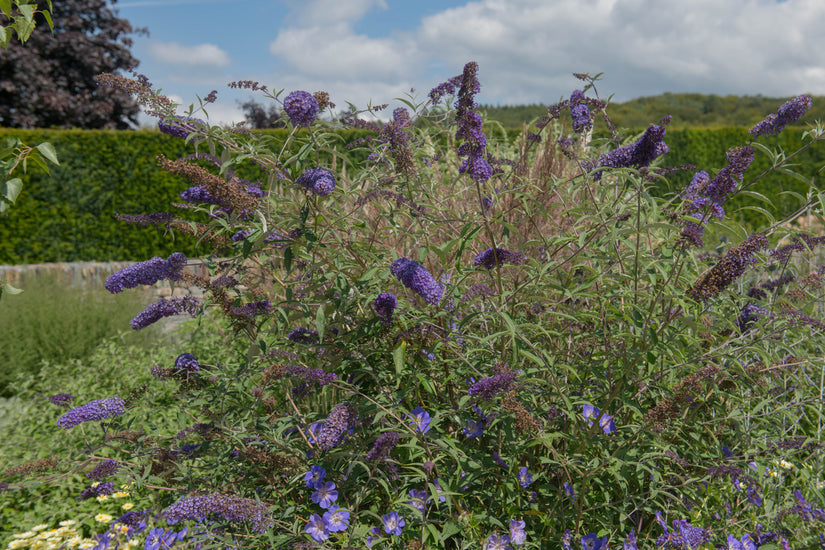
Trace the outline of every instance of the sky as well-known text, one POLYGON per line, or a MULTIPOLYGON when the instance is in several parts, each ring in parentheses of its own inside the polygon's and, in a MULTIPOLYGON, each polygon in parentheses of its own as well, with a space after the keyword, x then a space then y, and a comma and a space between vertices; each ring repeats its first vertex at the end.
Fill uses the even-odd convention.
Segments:
POLYGON ((482 89, 475 99, 481 104, 510 105, 557 102, 582 85, 571 73, 604 74, 598 85, 599 96, 621 101, 668 92, 685 92, 783 97, 806 93, 825 96, 825 48, 821 45, 825 24, 825 0, 237 0, 119 0, 114 6, 120 16, 149 31, 148 36, 134 35, 133 55, 141 62, 137 69, 166 94, 186 107, 215 89, 219 100, 208 108, 210 122, 227 124, 244 119, 240 103, 251 98, 267 106, 272 101, 257 93, 229 89, 227 83, 240 80, 258 81, 274 91, 327 91, 338 107, 390 103, 390 109, 402 105, 395 97, 424 101, 430 89, 461 72, 466 62, 477 61, 482 89))

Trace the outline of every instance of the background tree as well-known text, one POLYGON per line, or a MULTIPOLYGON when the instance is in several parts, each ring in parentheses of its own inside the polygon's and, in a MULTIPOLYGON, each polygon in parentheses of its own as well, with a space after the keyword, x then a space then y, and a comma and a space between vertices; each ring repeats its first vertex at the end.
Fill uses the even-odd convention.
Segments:
MULTIPOLYGON (((0 51, 0 126, 25 128, 44 127, 69 127, 125 129, 137 124, 138 106, 128 95, 110 88, 99 87, 93 78, 98 74, 136 66, 138 62, 131 54, 131 33, 144 31, 132 27, 128 20, 119 18, 106 0, 63 0, 54 4, 54 31, 52 35, 46 20, 39 21, 24 47, 16 41, 11 42, 8 48, 0 51)), ((7 24, 6 19, 0 14, 0 24, 7 24)))
POLYGON ((253 100, 249 100, 241 104, 248 127, 255 129, 280 128, 287 126, 279 109, 274 105, 270 105, 268 110, 262 105, 253 100))

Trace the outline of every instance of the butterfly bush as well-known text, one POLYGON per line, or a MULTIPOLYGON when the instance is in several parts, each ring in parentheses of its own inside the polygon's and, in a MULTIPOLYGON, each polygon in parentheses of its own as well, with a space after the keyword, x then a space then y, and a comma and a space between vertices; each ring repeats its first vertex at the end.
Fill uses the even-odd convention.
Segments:
MULTIPOLYGON (((152 303, 131 322, 136 330, 179 312, 198 316, 197 330, 215 333, 207 346, 186 341, 160 365, 145 365, 174 397, 174 425, 160 424, 153 394, 134 387, 127 400, 111 397, 71 409, 57 421, 59 429, 83 426, 84 448, 95 480, 136 482, 153 490, 155 506, 142 517, 158 519, 146 547, 176 544, 168 529, 187 528, 186 544, 230 548, 560 548, 568 550, 814 547, 825 524, 822 447, 822 278, 822 235, 803 233, 789 224, 796 211, 822 212, 815 188, 791 209, 774 205, 772 223, 755 228, 738 223, 739 197, 765 176, 752 168, 769 149, 754 141, 798 123, 812 101, 802 95, 753 128, 746 141, 719 154, 722 166, 685 167, 673 160, 664 119, 636 134, 613 126, 592 76, 575 75, 585 83, 514 140, 495 131, 479 110, 484 68, 470 61, 461 72, 388 114, 375 104, 341 117, 319 115, 331 99, 321 92, 281 94, 250 80, 233 83, 283 106, 290 127, 282 139, 237 128, 185 123, 195 156, 153 160, 179 182, 182 203, 172 215, 144 219, 174 233, 195 235, 209 248, 207 276, 189 271, 186 257, 152 258, 116 273, 105 285, 116 292, 165 279, 200 293, 152 303)), ((146 84, 110 77, 160 109, 166 125, 183 119, 146 84)), ((803 148, 817 147, 825 132, 814 125, 803 148)), ((772 154, 770 166, 788 172, 787 155, 772 154)), ((57 394, 51 401, 65 408, 72 400, 57 394)))

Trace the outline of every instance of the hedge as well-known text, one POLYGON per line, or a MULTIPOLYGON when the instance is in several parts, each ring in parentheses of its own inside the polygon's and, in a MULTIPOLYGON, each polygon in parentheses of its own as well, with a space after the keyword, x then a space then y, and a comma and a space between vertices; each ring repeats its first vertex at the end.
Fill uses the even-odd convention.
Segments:
MULTIPOLYGON (((133 214, 169 211, 171 202, 179 201, 178 195, 189 183, 159 169, 153 159, 161 153, 172 159, 195 151, 193 145, 153 130, 127 131, 67 130, 18 130, 0 129, 0 139, 13 134, 29 145, 49 140, 57 149, 61 163, 48 175, 38 172, 23 175, 24 190, 8 215, 0 217, 0 264, 14 264, 69 261, 109 261, 142 260, 158 255, 166 256, 174 251, 196 256, 199 252, 193 238, 177 233, 174 243, 163 237, 161 228, 142 228, 117 221, 114 213, 133 214)), ((666 166, 693 165, 712 174, 728 163, 720 151, 748 142, 747 128, 670 130, 666 139, 670 149, 662 164, 666 166)), ((774 214, 791 212, 800 206, 800 200, 781 192, 792 191, 804 195, 808 188, 806 184, 787 176, 772 175, 751 188, 764 195, 775 205, 773 209, 753 198, 741 196, 729 205, 728 214, 753 225, 759 224, 761 213, 741 208, 747 206, 765 207, 774 214)), ((825 163, 825 150, 812 147, 795 159, 796 171, 810 179, 825 163)), ((800 145, 800 131, 789 129, 777 136, 759 141, 772 147, 792 152, 800 145)), ((694 171, 686 170, 671 174, 669 188, 654 186, 652 192, 659 194, 678 191, 688 182, 694 171)), ((746 180, 762 172, 770 163, 765 155, 758 153, 755 161, 746 174, 746 180)), ((365 135, 364 131, 341 132, 342 147, 365 135)), ((354 163, 365 159, 359 150, 346 153, 354 163)), ((284 139, 286 130, 271 130, 273 137, 284 139)), ((252 179, 256 177, 254 169, 239 175, 252 179)))
MULTIPOLYGON (((169 158, 177 158, 195 152, 194 145, 154 130, 125 131, 71 130, 22 130, 0 129, 0 141, 7 136, 18 136, 26 145, 49 141, 57 148, 60 165, 53 167, 49 175, 39 171, 20 176, 24 182, 23 191, 7 215, 0 217, 0 265, 49 262, 144 260, 156 255, 166 256, 177 250, 189 255, 198 255, 195 238, 176 232, 174 243, 163 237, 163 229, 154 227, 143 228, 116 220, 115 214, 140 214, 170 211, 172 202, 181 202, 178 194, 192 184, 180 178, 162 171, 153 159, 162 153, 169 158)), ((262 176, 259 170, 241 167, 238 174, 253 181, 262 176)), ((342 146, 362 136, 364 131, 342 132, 342 146)), ((284 140, 287 130, 271 130, 271 134, 284 140)), ((349 153, 354 159, 362 156, 357 153, 349 153)))

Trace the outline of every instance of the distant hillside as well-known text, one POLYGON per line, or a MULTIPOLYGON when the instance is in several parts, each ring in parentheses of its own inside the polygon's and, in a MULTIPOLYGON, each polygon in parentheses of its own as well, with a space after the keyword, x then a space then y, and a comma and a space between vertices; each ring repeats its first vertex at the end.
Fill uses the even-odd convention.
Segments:
MULTIPOLYGON (((651 123, 655 123, 667 115, 673 116, 669 128, 750 126, 759 121, 769 114, 776 112, 777 108, 790 98, 772 98, 760 96, 726 96, 685 93, 676 94, 666 93, 661 95, 639 98, 622 103, 611 103, 608 108, 608 113, 613 121, 618 127, 633 128, 643 128, 651 123)), ((540 117, 546 113, 548 105, 500 106, 482 105, 480 110, 486 113, 485 119, 498 121, 506 127, 515 128, 540 117)), ((800 122, 803 126, 807 122, 815 120, 825 120, 825 96, 813 96, 813 107, 800 122)))

